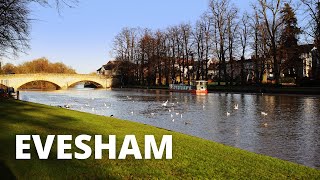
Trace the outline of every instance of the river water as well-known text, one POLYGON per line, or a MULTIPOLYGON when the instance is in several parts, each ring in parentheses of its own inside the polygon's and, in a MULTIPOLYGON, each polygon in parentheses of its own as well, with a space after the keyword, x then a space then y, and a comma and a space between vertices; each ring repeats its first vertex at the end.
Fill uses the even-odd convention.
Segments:
POLYGON ((185 93, 173 93, 161 90, 136 90, 132 89, 100 90, 75 88, 74 89, 45 92, 37 91, 28 91, 20 92, 20 99, 33 102, 55 106, 59 106, 69 105, 71 109, 102 115, 120 118, 147 124, 195 136, 229 145, 257 153, 275 157, 320 169, 320 96, 280 95, 252 94, 212 93, 202 96, 185 93), (239 109, 234 109, 237 104, 239 109))

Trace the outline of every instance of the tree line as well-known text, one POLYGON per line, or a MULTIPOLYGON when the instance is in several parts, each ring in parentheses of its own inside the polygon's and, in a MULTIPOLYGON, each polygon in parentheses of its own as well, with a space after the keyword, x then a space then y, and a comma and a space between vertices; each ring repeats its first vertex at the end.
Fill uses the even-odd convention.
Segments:
POLYGON ((5 64, 4 66, 0 67, 0 74, 24 74, 43 73, 58 73, 71 74, 75 74, 76 72, 74 69, 60 62, 54 63, 49 62, 49 60, 45 58, 40 58, 31 61, 25 62, 21 64, 16 66, 10 63, 5 64))
POLYGON ((257 0, 251 3, 252 11, 240 13, 239 8, 234 5, 231 0, 210 0, 208 10, 199 18, 195 24, 183 23, 160 30, 153 30, 146 28, 139 28, 125 27, 114 37, 113 52, 117 61, 123 62, 120 71, 125 84, 150 85, 167 85, 173 82, 190 82, 194 80, 208 80, 209 61, 214 62, 212 66, 216 69, 215 80, 219 83, 224 82, 228 85, 247 83, 248 72, 244 65, 249 56, 253 64, 252 73, 255 83, 261 83, 265 72, 273 75, 276 84, 280 84, 281 74, 291 75, 298 83, 303 77, 303 61, 300 57, 299 38, 303 36, 311 38, 311 42, 315 47, 315 54, 310 73, 310 78, 317 79, 320 75, 320 64, 319 60, 320 48, 320 0, 297 0, 293 1, 277 0, 257 0), (296 14, 297 10, 302 13, 306 23, 299 26, 296 14))
MULTIPOLYGON (((1 62, 0 65, 0 74, 24 74, 43 73, 58 73, 71 74, 75 74, 76 72, 75 70, 60 62, 55 63, 51 63, 48 59, 44 58, 41 58, 26 62, 16 66, 10 63, 8 63, 1 67, 1 62)), ((28 83, 21 86, 20 89, 37 89, 50 90, 57 89, 56 85, 52 83, 44 81, 33 81, 28 83)), ((5 89, 6 87, 0 84, 0 89, 5 89)))

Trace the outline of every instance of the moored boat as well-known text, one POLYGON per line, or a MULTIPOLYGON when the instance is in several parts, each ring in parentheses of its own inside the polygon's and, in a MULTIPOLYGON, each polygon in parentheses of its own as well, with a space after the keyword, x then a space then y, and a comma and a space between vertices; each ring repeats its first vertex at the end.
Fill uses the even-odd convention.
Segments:
POLYGON ((202 80, 198 80, 200 81, 195 81, 191 84, 193 85, 177 84, 170 84, 169 86, 169 90, 172 92, 186 92, 196 94, 207 94, 208 92, 207 87, 207 83, 209 82, 202 80))
POLYGON ((197 94, 208 94, 207 85, 208 85, 208 81, 200 80, 199 81, 195 81, 195 88, 192 92, 192 93, 197 94))

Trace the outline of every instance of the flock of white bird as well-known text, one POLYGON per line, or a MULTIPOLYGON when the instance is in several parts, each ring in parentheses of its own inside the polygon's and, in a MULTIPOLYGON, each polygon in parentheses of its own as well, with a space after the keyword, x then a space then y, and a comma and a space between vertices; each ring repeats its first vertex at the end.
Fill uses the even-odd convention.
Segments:
MULTIPOLYGON (((167 110, 171 113, 170 116, 172 118, 172 122, 175 122, 174 115, 173 110, 174 112, 174 108, 172 106, 172 108, 167 110)), ((163 108, 164 107, 167 107, 168 106, 168 102, 169 102, 167 99, 166 101, 162 103, 163 108)), ((181 120, 183 117, 182 112, 181 114, 178 112, 176 112, 175 115, 178 116, 180 115, 181 120)), ((174 105, 175 103, 171 103, 169 104, 174 105)), ((175 104, 179 104, 179 102, 175 102, 177 103, 175 104)))
MULTIPOLYGON (((170 114, 171 119, 172 117, 172 122, 175 122, 174 116, 175 117, 179 117, 180 114, 180 119, 184 118, 183 117, 182 113, 176 112, 174 113, 174 107, 173 107, 169 109, 168 110, 170 114), (175 114, 175 116, 173 115, 175 114)), ((163 107, 167 107, 169 102, 169 100, 167 100, 161 104, 163 107)), ((261 110, 261 115, 265 117, 266 116, 269 114, 261 110)), ((233 109, 235 110, 239 110, 239 105, 237 104, 235 104, 233 109)), ((102 104, 108 109, 109 109, 111 105, 107 105, 106 103, 102 104)), ((67 109, 71 108, 71 105, 67 104, 68 105, 64 105, 64 108, 68 108, 67 109)), ((226 112, 226 116, 228 117, 232 114, 230 112, 226 112)), ((95 108, 93 107, 91 108, 92 112, 95 112, 95 108)), ((268 125, 267 123, 263 123, 263 126, 267 127, 268 125)), ((90 105, 88 104, 83 105, 86 107, 90 107, 90 105)), ((132 100, 132 98, 128 96, 127 97, 128 100, 132 100)), ((134 111, 131 111, 131 115, 134 115, 134 111)), ((154 116, 155 114, 156 113, 151 113, 151 116, 154 116)), ((186 125, 191 123, 189 123, 189 122, 185 122, 186 125)), ((170 103, 172 106, 176 103, 170 103)), ((203 109, 205 108, 205 105, 202 105, 203 109)), ((177 105, 180 102, 176 102, 177 105)), ((83 108, 84 107, 81 107, 81 111, 83 108)), ((94 100, 94 98, 91 99, 94 100)), ((59 107, 61 107, 60 105, 59 107)), ((112 114, 111 116, 113 116, 112 114)))
MULTIPOLYGON (((235 104, 234 106, 234 110, 238 110, 239 108, 238 104, 235 104)), ((269 114, 267 113, 263 111, 262 110, 261 115, 266 116, 269 114)), ((232 114, 228 112, 226 113, 228 117, 229 116, 232 114)))
MULTIPOLYGON (((263 111, 261 111, 261 115, 265 116, 264 117, 268 115, 269 114, 263 111)), ((238 110, 239 108, 238 104, 235 104, 234 106, 234 110, 238 110)), ((227 117, 228 117, 232 114, 230 112, 226 112, 227 117)), ((266 127, 269 125, 267 123, 263 123, 263 126, 266 127)))

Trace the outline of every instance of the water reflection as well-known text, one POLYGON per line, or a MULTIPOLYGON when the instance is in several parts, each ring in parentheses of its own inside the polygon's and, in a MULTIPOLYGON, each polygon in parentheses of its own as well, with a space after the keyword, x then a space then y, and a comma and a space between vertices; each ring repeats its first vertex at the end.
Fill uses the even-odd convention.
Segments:
POLYGON ((320 97, 289 96, 284 95, 241 94, 219 93, 214 93, 204 96, 196 96, 191 94, 181 93, 171 93, 166 91, 156 90, 115 90, 109 91, 103 90, 81 89, 74 89, 66 91, 40 92, 21 92, 21 98, 24 100, 46 104, 54 106, 62 105, 68 105, 73 109, 108 116, 112 115, 116 117, 152 125, 200 137, 262 154, 268 155, 310 166, 320 168, 320 97), (234 108, 237 103, 238 109, 234 108))

